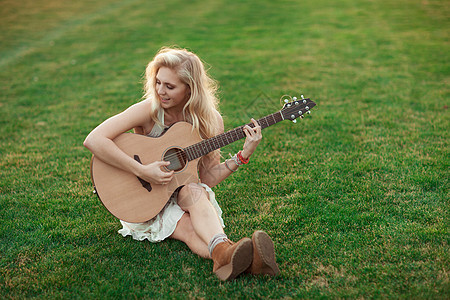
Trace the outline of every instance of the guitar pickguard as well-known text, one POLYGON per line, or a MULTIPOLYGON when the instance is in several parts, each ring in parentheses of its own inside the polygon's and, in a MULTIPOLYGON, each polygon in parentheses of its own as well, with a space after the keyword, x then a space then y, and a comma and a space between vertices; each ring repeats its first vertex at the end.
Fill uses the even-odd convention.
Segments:
MULTIPOLYGON (((139 177, 137 177, 137 178, 143 187, 149 192, 153 191, 152 190, 152 187, 150 183, 146 181, 139 177)), ((142 164, 142 163, 138 155, 134 155, 134 159, 141 164, 142 164)))

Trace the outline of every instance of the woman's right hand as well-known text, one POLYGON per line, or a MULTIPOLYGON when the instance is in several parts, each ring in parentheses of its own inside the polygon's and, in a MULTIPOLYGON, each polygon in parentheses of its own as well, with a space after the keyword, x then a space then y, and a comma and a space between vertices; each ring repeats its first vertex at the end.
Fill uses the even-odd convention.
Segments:
POLYGON ((167 171, 164 167, 170 166, 170 162, 164 161, 156 161, 146 165, 140 165, 140 167, 137 176, 146 181, 156 184, 167 184, 171 181, 173 177, 174 171, 167 171))

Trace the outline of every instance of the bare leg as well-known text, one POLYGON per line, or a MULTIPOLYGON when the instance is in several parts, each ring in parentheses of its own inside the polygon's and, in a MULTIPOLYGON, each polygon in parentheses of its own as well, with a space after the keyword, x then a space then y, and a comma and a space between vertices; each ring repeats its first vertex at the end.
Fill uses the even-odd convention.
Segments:
POLYGON ((204 188, 197 184, 188 184, 181 189, 178 195, 178 204, 183 210, 189 213, 192 226, 198 237, 207 245, 214 236, 220 233, 224 233, 223 229, 220 223, 216 210, 212 205, 204 188))
POLYGON ((185 243, 191 250, 191 251, 200 256, 206 258, 211 258, 209 253, 208 246, 196 233, 192 225, 191 219, 189 213, 185 213, 182 217, 178 222, 175 230, 170 237, 181 241, 185 243))
MULTIPOLYGON (((218 242, 218 234, 224 233, 216 211, 209 200, 206 191, 199 184, 189 184, 181 189, 178 195, 178 203, 181 208, 188 213, 183 216, 189 215, 190 225, 186 225, 185 220, 178 224, 178 231, 174 232, 173 237, 183 240, 194 252, 205 257, 209 256, 209 249, 208 244, 215 235, 218 242)), ((244 238, 236 243, 234 243, 227 239, 225 239, 216 244, 211 255, 214 262, 213 271, 221 280, 232 280, 249 268, 252 261, 253 253, 252 241, 248 238, 244 238)))

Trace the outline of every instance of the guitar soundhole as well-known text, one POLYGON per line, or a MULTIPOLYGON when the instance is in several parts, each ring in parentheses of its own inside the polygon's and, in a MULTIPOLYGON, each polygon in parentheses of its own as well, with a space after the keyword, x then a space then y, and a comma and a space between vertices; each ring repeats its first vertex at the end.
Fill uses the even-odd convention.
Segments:
POLYGON ((169 170, 173 170, 176 172, 181 171, 185 166, 187 161, 186 157, 186 153, 180 148, 170 148, 164 153, 163 160, 165 161, 169 161, 170 165, 166 167, 169 170))

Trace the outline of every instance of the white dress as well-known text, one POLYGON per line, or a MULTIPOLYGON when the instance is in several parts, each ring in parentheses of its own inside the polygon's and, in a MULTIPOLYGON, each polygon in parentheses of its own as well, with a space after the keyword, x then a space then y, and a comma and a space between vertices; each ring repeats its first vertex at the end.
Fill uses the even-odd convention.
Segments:
MULTIPOLYGON (((185 212, 180 207, 177 202, 177 196, 175 192, 174 194, 169 200, 163 210, 159 214, 149 221, 141 223, 131 223, 120 220, 123 228, 118 231, 123 237, 130 236, 136 240, 142 241, 146 239, 152 242, 158 242, 163 240, 170 236, 174 231, 178 222, 185 212)), ((222 217, 222 211, 217 202, 213 191, 206 184, 198 183, 205 188, 211 203, 216 210, 220 222, 223 227, 225 227, 222 217)), ((161 135, 166 128, 158 124, 155 124, 148 136, 157 137, 161 135)), ((159 110, 158 118, 164 125, 164 110, 159 110)))

